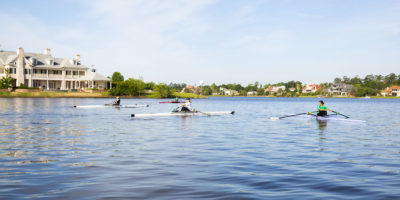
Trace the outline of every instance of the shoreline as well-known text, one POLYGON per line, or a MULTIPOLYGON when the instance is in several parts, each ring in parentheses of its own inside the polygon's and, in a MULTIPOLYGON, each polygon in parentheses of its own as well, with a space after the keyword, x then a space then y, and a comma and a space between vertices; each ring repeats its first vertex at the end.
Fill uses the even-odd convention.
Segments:
MULTIPOLYGON (((44 91, 38 92, 10 92, 0 91, 0 98, 115 98, 116 96, 109 95, 108 92, 89 93, 77 92, 42 92, 44 91)), ((142 99, 146 98, 155 99, 172 99, 176 97, 164 98, 159 98, 155 97, 151 94, 145 94, 147 95, 139 96, 120 96, 121 98, 128 99, 142 99)), ((191 94, 183 93, 174 93, 173 96, 175 96, 179 98, 194 98, 192 99, 208 98, 207 96, 191 94)))
MULTIPOLYGON (((369 99, 364 97, 360 97, 348 96, 350 97, 344 96, 336 96, 328 97, 310 96, 301 96, 291 97, 273 96, 234 96, 216 95, 211 95, 207 97, 239 97, 256 98, 293 98, 330 98, 343 98, 352 99, 350 98, 357 99, 369 99)), ((400 99, 400 97, 394 96, 369 96, 371 100, 372 99, 400 99)))
MULTIPOLYGON (((114 98, 117 96, 112 96, 105 92, 92 93, 74 92, 42 92, 44 91, 38 92, 10 92, 0 91, 0 98, 114 98)), ((189 93, 174 93, 173 95, 174 97, 167 98, 162 98, 154 97, 153 94, 146 94, 142 96, 121 96, 121 98, 130 99, 142 99, 146 98, 155 99, 172 99, 175 97, 182 98, 205 99, 211 97, 236 97, 257 98, 326 98, 341 98, 352 99, 350 98, 357 99, 369 99, 364 97, 359 97, 349 96, 351 97, 343 96, 322 97, 316 96, 304 96, 290 97, 268 96, 236 96, 214 95, 206 96, 189 93)), ((400 97, 392 96, 370 96, 371 99, 400 99, 400 97)))

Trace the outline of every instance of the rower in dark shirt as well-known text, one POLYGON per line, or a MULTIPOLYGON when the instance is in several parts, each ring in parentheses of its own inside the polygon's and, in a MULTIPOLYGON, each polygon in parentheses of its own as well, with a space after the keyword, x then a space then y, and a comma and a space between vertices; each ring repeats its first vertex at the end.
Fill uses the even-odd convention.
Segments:
POLYGON ((327 111, 333 111, 325 106, 323 101, 321 101, 323 100, 319 101, 318 110, 317 116, 327 116, 327 111))
POLYGON ((120 105, 120 100, 119 96, 117 96, 115 102, 114 100, 113 105, 120 105))

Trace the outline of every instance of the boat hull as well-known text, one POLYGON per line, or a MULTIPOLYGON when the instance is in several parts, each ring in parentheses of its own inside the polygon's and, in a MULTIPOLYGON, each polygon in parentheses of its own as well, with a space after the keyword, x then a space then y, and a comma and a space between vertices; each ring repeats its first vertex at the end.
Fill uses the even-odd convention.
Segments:
POLYGON ((353 122, 364 123, 367 121, 362 120, 341 118, 336 117, 336 115, 334 116, 329 116, 325 117, 313 115, 302 115, 300 116, 296 116, 299 117, 305 118, 321 121, 336 121, 353 122))
POLYGON ((72 107, 77 108, 134 108, 145 107, 149 107, 149 105, 145 104, 126 105, 111 105, 107 104, 105 105, 75 105, 72 107))
POLYGON ((226 115, 233 114, 236 112, 232 111, 220 111, 216 112, 178 112, 160 113, 141 114, 131 114, 131 117, 139 118, 144 117, 160 117, 177 116, 193 116, 197 115, 202 116, 209 116, 226 115))

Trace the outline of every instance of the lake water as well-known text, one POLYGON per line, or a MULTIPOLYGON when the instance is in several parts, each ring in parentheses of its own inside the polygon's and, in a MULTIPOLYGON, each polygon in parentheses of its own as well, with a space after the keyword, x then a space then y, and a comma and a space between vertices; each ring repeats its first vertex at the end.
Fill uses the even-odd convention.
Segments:
POLYGON ((400 199, 400 99, 323 99, 328 107, 366 123, 335 121, 320 122, 303 118, 289 118, 271 121, 270 117, 316 110, 318 98, 225 98, 193 99, 193 106, 202 111, 236 111, 235 115, 216 116, 164 117, 149 119, 131 119, 130 113, 144 113, 167 112, 178 106, 174 104, 159 104, 157 99, 122 99, 121 104, 149 103, 149 108, 105 108, 75 109, 71 105, 88 105, 110 103, 112 99, 74 99, 4 98, 0 100, 0 199, 216 199, 400 199))

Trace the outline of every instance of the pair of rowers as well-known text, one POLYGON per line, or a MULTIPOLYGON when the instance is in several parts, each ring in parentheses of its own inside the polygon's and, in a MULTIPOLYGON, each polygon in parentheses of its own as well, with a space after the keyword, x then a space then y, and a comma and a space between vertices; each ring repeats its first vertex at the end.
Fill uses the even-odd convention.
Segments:
MULTIPOLYGON (((328 108, 323 104, 325 104, 321 99, 317 108, 317 116, 323 116, 321 117, 327 116, 327 111, 332 111, 332 110, 328 108)), ((187 98, 185 104, 178 106, 182 109, 179 111, 184 112, 188 112, 192 111, 191 101, 190 98, 187 98)), ((193 110, 194 112, 194 109, 193 110)))

